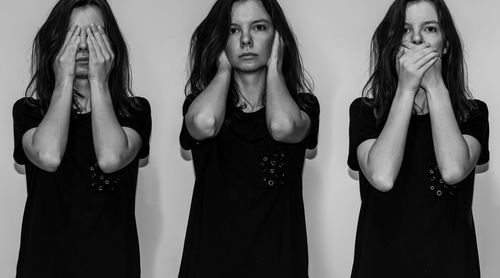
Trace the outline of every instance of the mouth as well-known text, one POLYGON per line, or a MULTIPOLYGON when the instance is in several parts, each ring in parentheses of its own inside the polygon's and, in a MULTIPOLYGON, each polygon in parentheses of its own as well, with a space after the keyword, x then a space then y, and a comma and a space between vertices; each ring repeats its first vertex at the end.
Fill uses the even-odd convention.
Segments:
POLYGON ((78 58, 74 61, 79 62, 87 63, 89 62, 89 58, 87 57, 80 57, 82 58, 78 58))
POLYGON ((258 55, 254 53, 246 52, 248 53, 244 53, 239 56, 239 58, 246 59, 251 59, 257 57, 258 55))

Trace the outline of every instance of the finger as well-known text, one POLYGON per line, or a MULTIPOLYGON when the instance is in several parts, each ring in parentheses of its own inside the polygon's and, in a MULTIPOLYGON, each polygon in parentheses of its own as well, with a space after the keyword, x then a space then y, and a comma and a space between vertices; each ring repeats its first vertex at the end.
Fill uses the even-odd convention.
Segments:
POLYGON ((403 47, 401 46, 396 54, 396 61, 398 61, 405 53, 405 47, 403 47))
POLYGON ((91 29, 98 46, 103 56, 106 60, 110 58, 110 55, 105 44, 100 32, 99 31, 97 27, 93 24, 91 24, 91 29))
POLYGON ((415 64, 416 68, 419 69, 426 65, 426 64, 428 61, 439 57, 438 53, 434 53, 433 51, 433 53, 429 53, 429 54, 425 56, 421 59, 415 64))
POLYGON ((428 47, 414 53, 408 61, 408 62, 412 63, 416 63, 421 59, 431 53, 438 53, 436 49, 432 47, 428 47))
POLYGON ((411 49, 417 46, 417 45, 410 42, 403 42, 402 45, 407 48, 410 49, 411 49))
POLYGON ((97 58, 97 54, 93 43, 87 31, 87 42, 89 53, 89 57, 90 61, 95 61, 97 58))
POLYGON ((77 36, 72 42, 71 46, 69 48, 69 53, 68 53, 72 58, 76 59, 76 55, 81 38, 80 36, 77 36))
POLYGON ((68 43, 74 36, 75 31, 79 28, 77 25, 74 25, 67 31, 65 39, 57 55, 58 58, 61 57, 66 50, 68 43))
POLYGON ((79 43, 80 34, 80 30, 81 31, 80 27, 77 27, 77 28, 73 34, 72 34, 71 38, 67 44, 64 51, 61 55, 62 58, 62 56, 74 58, 76 54, 71 53, 73 52, 73 48, 75 44, 76 43, 76 47, 75 51, 76 51, 78 44, 78 43, 75 42, 78 40, 79 43))
POLYGON ((273 43, 272 51, 275 56, 276 57, 278 53, 279 49, 279 44, 280 40, 279 33, 276 31, 275 31, 273 43))
POLYGON ((94 52, 95 58, 103 57, 103 55, 96 39, 94 36, 93 32, 92 32, 91 28, 87 28, 87 37, 90 41, 94 49, 94 52))
POLYGON ((417 70, 421 73, 425 73, 428 70, 438 61, 439 57, 437 56, 430 59, 417 70))
POLYGON ((101 35, 109 53, 111 54, 111 57, 114 57, 114 54, 112 50, 111 44, 107 35, 103 27, 99 25, 98 28, 99 32, 101 35))

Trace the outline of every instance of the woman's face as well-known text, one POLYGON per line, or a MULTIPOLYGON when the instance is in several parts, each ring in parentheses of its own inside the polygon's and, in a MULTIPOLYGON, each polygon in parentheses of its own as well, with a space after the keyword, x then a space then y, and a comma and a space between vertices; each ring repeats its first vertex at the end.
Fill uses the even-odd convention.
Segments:
POLYGON ((266 11, 262 3, 257 0, 236 1, 233 5, 231 13, 231 24, 229 37, 225 51, 231 65, 235 70, 245 72, 253 72, 261 69, 265 67, 271 54, 274 35, 274 28, 270 16, 266 11))
POLYGON ((87 35, 86 30, 92 23, 96 26, 100 25, 104 27, 104 20, 101 11, 97 8, 93 6, 86 6, 84 7, 80 7, 73 9, 70 19, 70 22, 68 28, 75 25, 79 26, 81 28, 80 37, 80 41, 78 49, 76 56, 76 78, 81 79, 88 79, 88 69, 89 55, 87 43, 87 35))
POLYGON ((423 43, 427 43, 436 48, 441 56, 446 51, 444 47, 443 35, 441 31, 441 27, 439 23, 438 15, 435 7, 433 3, 426 1, 412 1, 407 4, 406 11, 405 25, 403 38, 403 42, 409 42, 417 45, 423 43))

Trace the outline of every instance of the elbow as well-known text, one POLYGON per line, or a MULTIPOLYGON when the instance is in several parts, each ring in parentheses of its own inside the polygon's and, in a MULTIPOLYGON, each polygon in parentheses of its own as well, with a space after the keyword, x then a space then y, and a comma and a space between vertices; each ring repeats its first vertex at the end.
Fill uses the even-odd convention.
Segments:
POLYGON ((269 131, 271 136, 275 141, 287 143, 298 143, 290 141, 290 137, 293 132, 295 127, 292 121, 286 120, 276 121, 278 120, 272 120, 270 124, 269 125, 269 131))
POLYGON ((215 118, 215 117, 200 115, 196 115, 192 117, 191 125, 196 131, 196 135, 195 133, 194 139, 200 140, 213 137, 216 136, 218 130, 217 126, 217 122, 215 118))
POLYGON ((97 159, 97 161, 98 165, 102 172, 106 174, 110 174, 115 172, 121 169, 121 160, 118 155, 105 155, 107 156, 102 156, 97 159))
POLYGON ((372 174, 370 179, 373 186, 378 190, 382 192, 388 192, 393 189, 394 183, 394 178, 388 176, 382 175, 378 175, 372 174))
POLYGON ((469 172, 465 171, 466 170, 459 168, 461 167, 457 167, 453 168, 444 168, 440 170, 442 179, 446 184, 453 185, 458 183, 462 181, 466 177, 469 172))
POLYGON ((43 152, 38 154, 38 158, 37 159, 39 163, 38 164, 39 168, 40 168, 45 171, 50 172, 56 172, 61 163, 62 160, 61 155, 45 152, 43 152))

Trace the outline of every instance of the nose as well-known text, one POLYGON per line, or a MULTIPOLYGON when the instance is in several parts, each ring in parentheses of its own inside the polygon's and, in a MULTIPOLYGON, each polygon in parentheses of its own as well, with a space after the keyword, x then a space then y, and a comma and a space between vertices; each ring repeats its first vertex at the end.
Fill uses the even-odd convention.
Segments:
POLYGON ((253 45, 253 39, 250 33, 251 32, 245 31, 242 32, 241 41, 241 46, 242 48, 247 47, 249 47, 253 45))
POLYGON ((422 44, 424 42, 423 40, 420 32, 414 32, 412 38, 412 43, 416 45, 422 44))
POLYGON ((87 36, 86 32, 82 30, 82 32, 80 34, 80 40, 78 46, 78 51, 81 52, 83 51, 84 52, 88 50, 87 37, 87 36))

